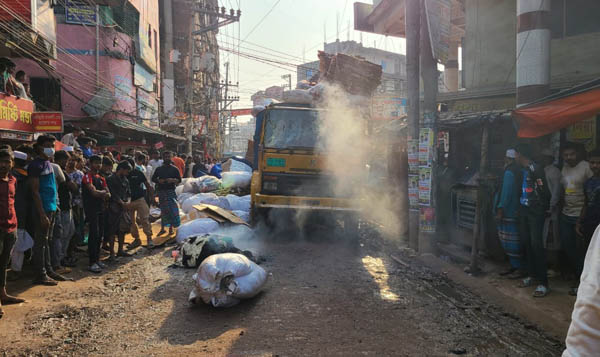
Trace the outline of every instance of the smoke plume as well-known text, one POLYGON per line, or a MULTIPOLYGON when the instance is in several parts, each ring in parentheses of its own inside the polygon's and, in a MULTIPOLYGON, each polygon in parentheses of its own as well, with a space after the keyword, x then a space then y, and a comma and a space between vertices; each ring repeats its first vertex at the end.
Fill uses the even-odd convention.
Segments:
POLYGON ((401 227, 397 215, 398 198, 391 187, 382 187, 373 179, 378 176, 386 176, 386 172, 380 172, 385 165, 371 165, 375 163, 388 163, 388 151, 377 152, 374 143, 378 139, 368 134, 370 106, 370 99, 360 96, 350 95, 338 86, 331 84, 325 84, 321 106, 324 110, 320 117, 320 138, 325 150, 325 170, 334 177, 332 184, 334 192, 338 197, 347 197, 349 193, 354 197, 358 197, 360 204, 360 215, 363 220, 378 224, 383 234, 390 238, 398 238, 401 233, 401 227), (377 170, 370 171, 366 165, 370 165, 377 170))

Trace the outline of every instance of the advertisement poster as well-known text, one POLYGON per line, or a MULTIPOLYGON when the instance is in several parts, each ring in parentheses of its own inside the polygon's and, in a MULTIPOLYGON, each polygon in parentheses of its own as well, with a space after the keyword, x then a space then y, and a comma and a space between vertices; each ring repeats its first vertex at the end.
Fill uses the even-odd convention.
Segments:
POLYGON ((431 167, 433 159, 433 146, 434 140, 433 136, 434 132, 431 128, 420 128, 419 149, 419 166, 426 166, 431 167))
POLYGON ((418 206, 419 204, 419 176, 417 175, 409 175, 408 177, 409 183, 408 190, 409 200, 409 204, 411 207, 414 206, 418 206))
POLYGON ((419 204, 429 206, 431 202, 431 175, 432 169, 428 167, 420 167, 419 172, 419 204))
POLYGON ((419 160, 418 156, 419 154, 419 150, 418 146, 419 144, 418 140, 414 139, 409 139, 407 144, 408 146, 408 153, 407 151, 408 159, 409 173, 412 174, 417 175, 418 173, 419 160))
POLYGON ((591 151, 595 149, 596 145, 596 121, 594 117, 574 124, 567 128, 567 140, 573 142, 580 143, 584 145, 587 151, 591 151))
POLYGON ((422 232, 435 233, 435 212, 434 208, 430 207, 422 207, 420 211, 420 231, 422 232))

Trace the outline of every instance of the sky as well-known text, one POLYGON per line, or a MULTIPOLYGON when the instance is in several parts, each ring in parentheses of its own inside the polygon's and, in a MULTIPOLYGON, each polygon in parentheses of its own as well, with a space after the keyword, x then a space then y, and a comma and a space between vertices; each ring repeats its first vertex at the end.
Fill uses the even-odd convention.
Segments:
MULTIPOLYGON (((230 81, 234 84, 239 81, 239 89, 232 88, 235 95, 240 96, 240 101, 233 104, 232 108, 250 108, 252 104, 250 98, 253 93, 274 85, 281 85, 287 82, 280 76, 288 74, 292 74, 292 87, 296 84, 296 70, 289 66, 317 60, 317 51, 323 49, 325 34, 329 43, 335 41, 339 22, 339 37, 341 41, 350 40, 360 41, 361 32, 353 30, 353 5, 356 0, 219 0, 219 4, 228 8, 239 8, 242 12, 240 22, 223 27, 219 31, 218 38, 221 49, 221 73, 223 80, 225 76, 224 62, 230 62, 230 81), (265 63, 265 59, 285 63, 270 64, 265 63)), ((405 54, 405 44, 403 39, 367 33, 363 33, 363 46, 405 54)), ((371 4, 373 0, 361 0, 371 4)))

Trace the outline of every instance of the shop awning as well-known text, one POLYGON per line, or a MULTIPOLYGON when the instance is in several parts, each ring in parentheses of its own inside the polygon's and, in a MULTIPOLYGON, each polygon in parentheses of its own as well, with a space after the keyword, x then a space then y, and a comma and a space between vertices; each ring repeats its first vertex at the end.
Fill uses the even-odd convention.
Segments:
POLYGON ((468 112, 443 112, 439 114, 438 125, 439 129, 452 129, 473 127, 481 125, 484 122, 492 123, 498 120, 509 120, 511 117, 509 110, 490 110, 492 111, 468 112))
POLYGON ((120 128, 132 130, 150 134, 162 136, 173 139, 178 140, 186 140, 184 137, 158 129, 152 128, 144 125, 138 124, 128 121, 117 119, 113 119, 108 122, 120 128))
POLYGON ((519 125, 518 136, 524 138, 531 138, 540 137, 560 130, 573 124, 593 117, 600 113, 600 78, 560 92, 544 98, 513 111, 513 116, 519 125))

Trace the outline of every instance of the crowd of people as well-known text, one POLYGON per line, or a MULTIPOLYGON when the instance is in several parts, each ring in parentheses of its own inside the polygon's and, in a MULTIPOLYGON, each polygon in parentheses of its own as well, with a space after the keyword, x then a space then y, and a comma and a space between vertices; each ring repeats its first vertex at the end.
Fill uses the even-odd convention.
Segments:
POLYGON ((131 255, 130 251, 142 245, 138 226, 145 234, 148 248, 153 248, 153 235, 150 219, 150 208, 154 205, 160 207, 162 228, 158 235, 173 234, 181 222, 174 189, 186 177, 198 177, 210 174, 219 177, 221 170, 220 164, 213 159, 209 164, 199 152, 190 157, 183 154, 176 155, 169 151, 150 150, 149 152, 130 149, 125 153, 99 150, 94 139, 85 137, 82 129, 74 128, 73 132, 63 136, 59 146, 53 135, 40 135, 33 144, 23 144, 13 148, 7 144, 0 147, 0 317, 3 316, 1 305, 19 303, 24 300, 7 294, 5 282, 24 278, 22 273, 24 261, 30 262, 34 273, 32 283, 55 287, 59 282, 71 280, 68 275, 77 264, 77 252, 87 252, 89 258, 87 269, 94 273, 101 273, 112 262, 131 255), (125 248, 125 236, 129 232, 134 240, 125 248))
MULTIPOLYGON (((549 293, 547 251, 563 251, 569 265, 567 270, 573 271, 578 284, 582 272, 586 254, 590 241, 596 228, 600 223, 600 150, 587 153, 583 145, 567 142, 561 149, 562 169, 555 165, 555 159, 552 151, 547 149, 535 155, 531 145, 523 144, 506 151, 505 169, 495 203, 496 216, 500 241, 509 259, 511 268, 501 274, 516 279, 522 279, 520 286, 525 288, 536 285, 533 297, 544 297, 549 293)), ((578 285, 576 284, 570 289, 570 295, 577 295, 578 285)))

